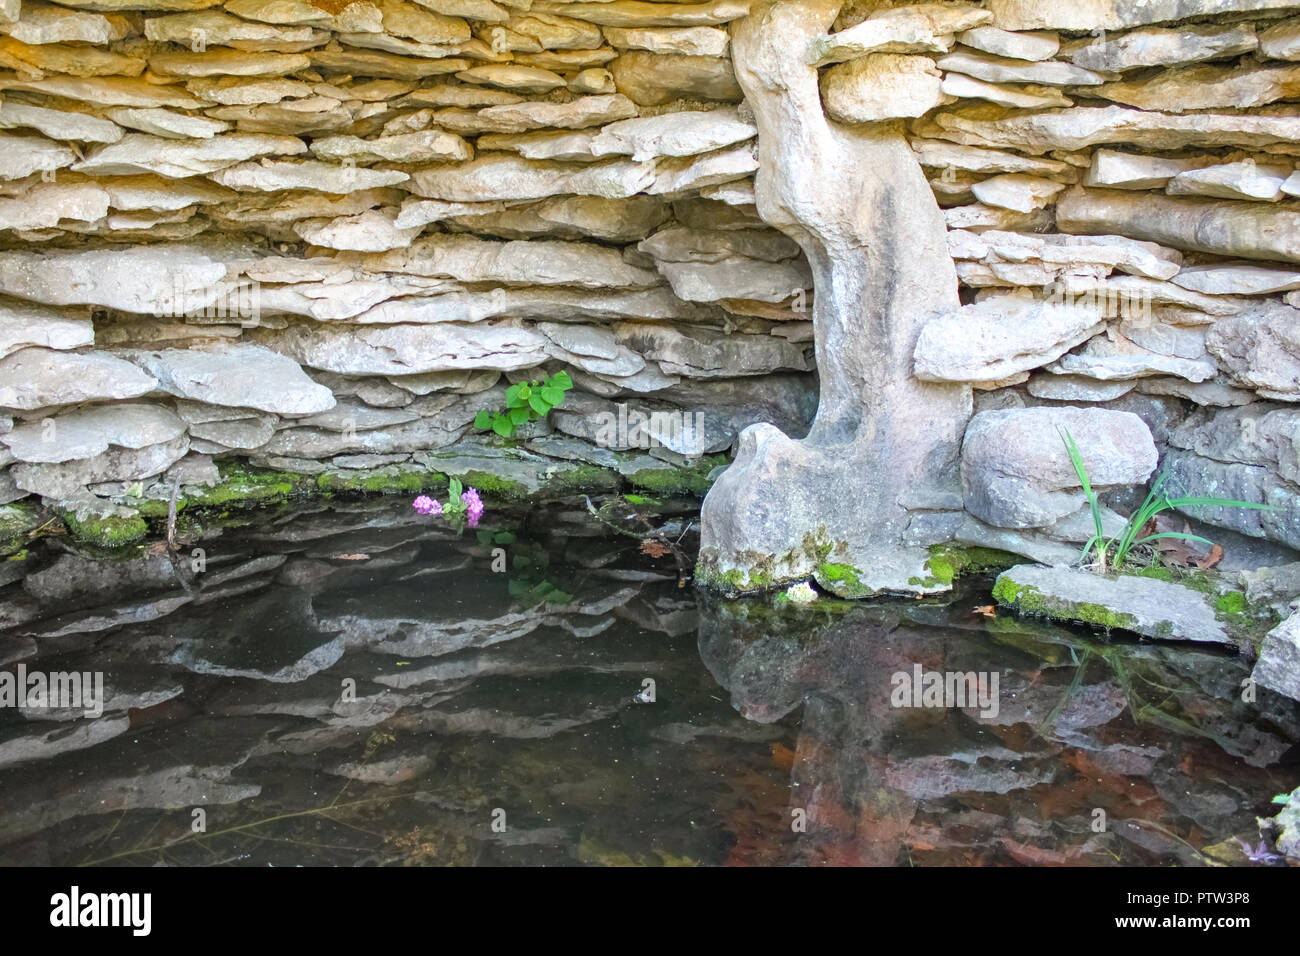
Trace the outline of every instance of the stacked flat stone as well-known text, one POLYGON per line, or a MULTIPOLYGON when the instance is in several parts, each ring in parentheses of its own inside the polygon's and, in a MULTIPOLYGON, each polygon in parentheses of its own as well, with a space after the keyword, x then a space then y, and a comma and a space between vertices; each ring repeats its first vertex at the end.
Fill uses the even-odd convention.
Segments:
POLYGON ((490 469, 534 491, 559 467, 586 464, 624 472, 685 466, 730 447, 744 426, 768 418, 805 430, 815 408, 809 271, 796 244, 760 222, 752 203, 757 137, 732 72, 726 23, 747 13, 745 0, 690 3, 392 0, 311 3, 304 0, 78 0, 56 4, 7 0, 0 12, 0 505, 24 499, 111 513, 180 481, 214 481, 223 461, 351 480, 404 465, 452 474, 500 457, 490 469), (477 410, 503 408, 505 385, 564 368, 577 384, 562 413, 524 433, 530 449, 502 457, 472 425, 477 410), (702 417, 705 440, 676 447, 671 436, 597 435, 598 425, 622 406, 702 417))

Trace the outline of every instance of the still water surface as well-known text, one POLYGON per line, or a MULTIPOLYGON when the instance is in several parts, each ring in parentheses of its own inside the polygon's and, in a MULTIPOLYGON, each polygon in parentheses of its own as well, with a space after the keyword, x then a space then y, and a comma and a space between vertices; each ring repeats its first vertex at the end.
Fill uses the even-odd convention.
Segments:
MULTIPOLYGON (((1257 842, 1255 818, 1299 779, 1297 710, 1273 698, 1241 702, 1242 660, 1202 648, 1116 641, 1085 631, 987 615, 989 580, 973 580, 944 598, 800 607, 708 600, 679 585, 671 556, 656 559, 589 519, 580 505, 489 516, 479 535, 412 514, 406 502, 374 501, 261 518, 184 545, 176 562, 157 544, 112 561, 81 554, 57 538, 36 543, 23 560, 0 563, 0 661, 8 672, 103 672, 107 699, 103 715, 0 708, 0 864, 229 865, 1015 865, 1203 865, 1242 838, 1257 842), (896 675, 917 667, 998 676, 996 716, 975 706, 902 708, 890 704, 896 675), (506 571, 492 571, 495 547, 504 548, 506 571), (196 544, 207 568, 190 570, 196 544)), ((659 518, 675 539, 694 519, 685 511, 659 518)))

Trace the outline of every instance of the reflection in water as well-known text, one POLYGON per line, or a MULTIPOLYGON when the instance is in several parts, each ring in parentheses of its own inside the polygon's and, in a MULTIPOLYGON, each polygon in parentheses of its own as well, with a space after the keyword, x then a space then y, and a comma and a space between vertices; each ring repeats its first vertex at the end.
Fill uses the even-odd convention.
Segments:
POLYGON ((1255 837, 1255 814, 1268 814, 1270 797, 1294 785, 1298 767, 1284 758, 1300 731, 1294 705, 1273 696, 1245 704, 1239 684, 1250 670, 1241 660, 1194 647, 1106 642, 1084 632, 979 613, 986 590, 933 601, 902 601, 812 610, 705 601, 701 603, 700 654, 742 715, 760 722, 781 722, 803 706, 792 762, 789 812, 806 818, 807 834, 775 855, 758 846, 753 861, 875 865, 1118 864, 1198 864, 1241 857, 1233 837, 1255 837), (898 707, 890 704, 896 676, 918 672, 998 676, 999 693, 996 716, 971 699, 966 707, 898 707))
MULTIPOLYGON (((981 616, 988 582, 948 599, 787 608, 769 601, 715 603, 678 588, 674 560, 641 554, 636 539, 611 537, 580 508, 504 515, 461 537, 398 502, 364 502, 292 514, 190 541, 178 562, 157 546, 109 562, 51 538, 0 566, 0 666, 11 672, 103 672, 106 700, 96 719, 70 708, 0 708, 0 863, 231 864, 804 864, 1203 863, 1233 836, 1255 840, 1254 816, 1297 778, 1287 753, 1300 734, 1295 708, 1263 693, 1255 704, 1239 700, 1244 663, 1197 648, 1110 643, 1077 631, 981 616), (975 700, 964 707, 891 707, 891 677, 921 671, 997 674, 996 715, 982 716, 975 700), (491 571, 496 547, 509 556, 505 573, 491 571)), ((668 512, 657 520, 675 541, 693 516, 668 512)))

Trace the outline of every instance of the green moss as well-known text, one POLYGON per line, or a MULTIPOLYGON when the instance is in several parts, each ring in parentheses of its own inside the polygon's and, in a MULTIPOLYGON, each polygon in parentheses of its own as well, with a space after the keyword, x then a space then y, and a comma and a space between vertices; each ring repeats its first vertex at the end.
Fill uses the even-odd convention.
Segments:
POLYGON ((998 604, 1009 607, 1016 607, 1022 588, 1008 576, 999 576, 992 590, 992 596, 998 604))
POLYGON ((608 469, 596 465, 580 464, 562 468, 552 475, 542 487, 547 494, 570 494, 582 492, 594 493, 616 491, 621 483, 620 476, 608 469))
POLYGON ((25 548, 30 538, 30 533, 41 525, 40 511, 33 503, 21 502, 0 506, 0 556, 12 554, 25 548))
POLYGON ((1230 591, 1220 595, 1215 604, 1216 612, 1223 615, 1241 616, 1245 614, 1247 609, 1247 602, 1244 594, 1239 591, 1230 591))
POLYGON ((718 571, 703 567, 696 569, 696 585, 733 596, 758 593, 773 588, 773 579, 771 574, 761 569, 753 569, 748 573, 739 569, 728 569, 724 571, 718 571))
POLYGON ((661 468, 645 468, 627 475, 630 484, 659 495, 687 494, 702 497, 709 491, 713 483, 708 476, 715 468, 728 463, 727 455, 706 456, 691 466, 678 468, 666 464, 661 468))
POLYGON ((392 467, 350 474, 346 472, 326 472, 316 477, 316 486, 321 492, 329 494, 391 494, 414 495, 447 487, 447 477, 441 473, 420 469, 392 467))
POLYGON ((875 592, 861 582, 859 570, 851 565, 822 562, 813 571, 814 578, 820 586, 842 598, 855 599, 871 596, 875 592))
POLYGON ((1174 582, 1174 573, 1168 568, 1157 565, 1153 565, 1136 572, 1135 576, 1150 578, 1172 583, 1174 582))
POLYGON ((1104 605, 1085 602, 1070 602, 1068 608, 1057 605, 1035 587, 1027 585, 1019 585, 1004 574, 996 582, 992 592, 994 600, 1000 605, 1012 608, 1023 614, 1084 623, 1107 629, 1135 630, 1139 622, 1131 615, 1115 611, 1104 605))
POLYGON ((930 578, 922 584, 929 588, 937 584, 948 586, 961 575, 994 570, 1004 570, 1022 562, 1021 558, 1008 552, 985 547, 950 545, 937 545, 930 548, 926 568, 930 573, 930 578))
POLYGON ((476 470, 471 470, 456 475, 466 488, 473 487, 484 495, 501 499, 519 500, 528 498, 530 494, 528 487, 520 482, 487 472, 476 470))
POLYGON ((73 511, 61 511, 60 515, 72 536, 79 541, 102 549, 117 549, 133 544, 145 538, 148 533, 148 524, 144 517, 138 514, 128 516, 108 515, 101 516, 91 515, 80 519, 73 511))

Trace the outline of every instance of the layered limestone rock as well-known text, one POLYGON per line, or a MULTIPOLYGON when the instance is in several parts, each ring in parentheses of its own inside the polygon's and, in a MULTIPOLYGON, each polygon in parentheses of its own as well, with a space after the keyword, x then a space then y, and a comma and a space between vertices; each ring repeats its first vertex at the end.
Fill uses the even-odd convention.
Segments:
POLYGON ((767 419, 802 434, 816 406, 809 321, 813 277, 799 247, 763 223, 752 208, 756 126, 734 77, 727 25, 748 13, 748 2, 563 4, 361 1, 324 8, 295 0, 95 4, 83 10, 29 1, 0 28, 0 308, 0 496, 121 524, 165 506, 169 485, 231 480, 248 462, 355 490, 408 487, 465 468, 495 476, 496 490, 541 492, 578 467, 591 486, 698 492, 744 426, 767 419), (505 445, 472 426, 478 411, 504 409, 507 381, 539 379, 563 368, 576 384, 561 410, 505 445))
POLYGON ((1078 498, 1047 411, 1083 415, 1070 431, 1116 493, 1149 480, 1154 446, 1173 488, 1273 504, 1273 511, 1195 509, 1191 517, 1289 548, 1300 545, 1290 407, 1300 401, 1300 118, 1289 103, 1300 59, 1300 19, 1283 0, 841 4, 831 0, 663 2, 370 1, 316 5, 298 0, 30 2, 5 6, 0 64, 0 499, 123 520, 164 503, 171 486, 227 478, 250 463, 353 490, 407 488, 433 474, 492 472, 511 493, 549 492, 557 467, 605 469, 607 481, 702 492, 721 475, 704 511, 706 580, 739 590, 806 578, 824 564, 854 569, 853 593, 942 587, 925 568, 925 546, 953 539, 1056 557, 1078 498), (505 387, 564 369, 576 384, 563 406, 507 443, 472 426, 477 411, 503 408, 505 387), (700 440, 687 442, 663 415, 698 416, 700 440))

